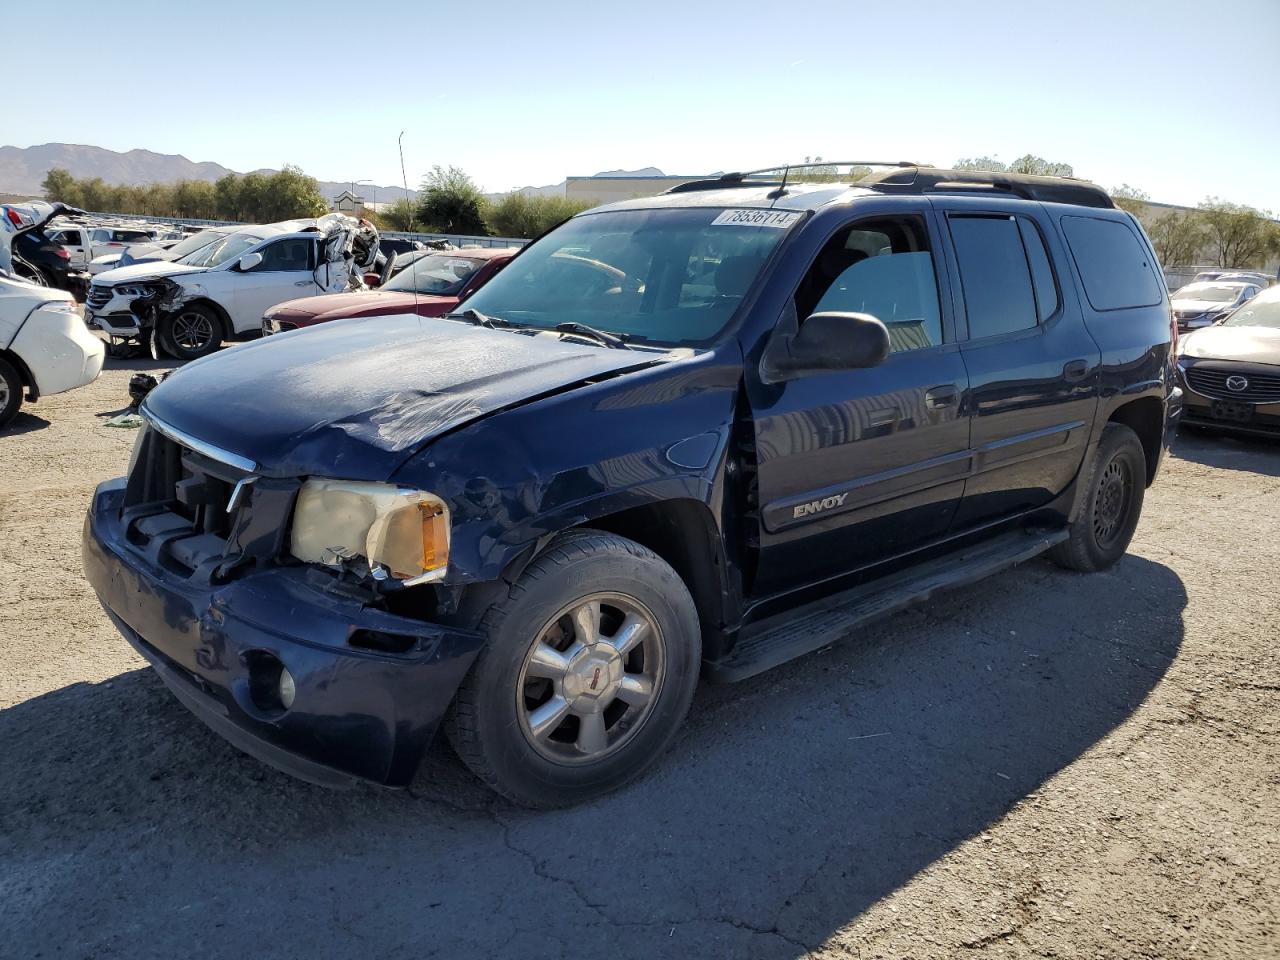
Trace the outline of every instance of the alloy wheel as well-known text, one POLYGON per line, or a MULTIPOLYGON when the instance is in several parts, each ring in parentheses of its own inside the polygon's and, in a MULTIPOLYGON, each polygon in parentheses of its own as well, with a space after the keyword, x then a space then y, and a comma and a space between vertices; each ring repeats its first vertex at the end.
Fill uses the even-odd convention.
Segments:
POLYGON ((565 607, 543 626, 525 657, 516 689, 517 711, 526 740, 542 757, 565 765, 594 761, 613 753, 634 737, 653 710, 665 673, 665 643, 654 615, 635 598, 604 593, 591 595, 565 607))
POLYGON ((183 349, 193 353, 201 352, 209 347, 214 338, 213 325, 209 318, 201 313, 193 311, 180 314, 174 319, 171 334, 174 343, 183 349))

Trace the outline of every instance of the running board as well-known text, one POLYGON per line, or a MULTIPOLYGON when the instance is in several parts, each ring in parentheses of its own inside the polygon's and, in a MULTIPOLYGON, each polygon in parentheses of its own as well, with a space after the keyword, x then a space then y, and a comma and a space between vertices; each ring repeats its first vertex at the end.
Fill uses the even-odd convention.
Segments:
POLYGON ((965 548, 785 614, 761 622, 754 630, 748 627, 725 659, 704 662, 703 675, 712 682, 732 682, 742 680, 837 642, 852 629, 925 600, 942 591, 974 583, 1008 567, 1031 559, 1068 538, 1068 530, 1017 530, 965 548))

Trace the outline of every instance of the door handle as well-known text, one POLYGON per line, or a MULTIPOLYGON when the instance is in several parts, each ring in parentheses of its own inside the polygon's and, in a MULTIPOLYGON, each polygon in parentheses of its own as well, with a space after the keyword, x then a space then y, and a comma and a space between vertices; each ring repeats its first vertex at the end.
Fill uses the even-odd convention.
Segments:
POLYGON ((957 401, 958 391, 955 385, 943 385, 928 390, 925 394, 925 403, 928 408, 933 409, 951 406, 957 401))
POLYGON ((1084 378, 1088 372, 1088 363, 1083 358, 1065 363, 1063 370, 1064 378, 1069 382, 1075 382, 1084 378))
POLYGON ((312 285, 313 281, 311 280, 301 280, 295 282, 294 285, 298 287, 308 286, 312 285))

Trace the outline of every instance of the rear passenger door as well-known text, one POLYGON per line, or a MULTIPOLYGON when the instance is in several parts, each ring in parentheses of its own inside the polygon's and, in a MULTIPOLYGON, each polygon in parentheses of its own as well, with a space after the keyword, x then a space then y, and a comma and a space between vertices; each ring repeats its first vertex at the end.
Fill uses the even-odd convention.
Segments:
POLYGON ((961 332, 961 352, 969 383, 963 411, 971 420, 972 471, 952 528, 961 530, 1047 504, 1070 485, 1083 461, 1098 400, 1100 350, 1085 327, 1064 254, 1040 206, 959 199, 934 201, 945 219, 949 258, 955 278, 954 304, 961 332))

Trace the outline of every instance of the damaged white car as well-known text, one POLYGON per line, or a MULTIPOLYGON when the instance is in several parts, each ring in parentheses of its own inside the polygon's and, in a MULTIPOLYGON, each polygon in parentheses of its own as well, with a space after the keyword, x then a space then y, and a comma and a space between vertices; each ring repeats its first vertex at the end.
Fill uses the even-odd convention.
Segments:
POLYGON ((94 382, 103 366, 104 344, 86 329, 71 293, 22 280, 14 274, 12 243, 20 234, 38 230, 59 214, 75 211, 63 205, 34 201, 22 205, 0 206, 0 430, 16 417, 24 396, 32 401, 94 382))
POLYGON ((111 338, 111 355, 125 355, 140 345, 149 346, 153 357, 163 352, 181 360, 192 360, 215 352, 225 340, 259 334, 265 310, 285 300, 363 288, 363 273, 373 267, 378 251, 378 232, 367 222, 336 213, 319 218, 243 227, 210 244, 174 261, 136 264, 105 272, 93 278, 86 304, 86 319, 95 323, 111 338))

